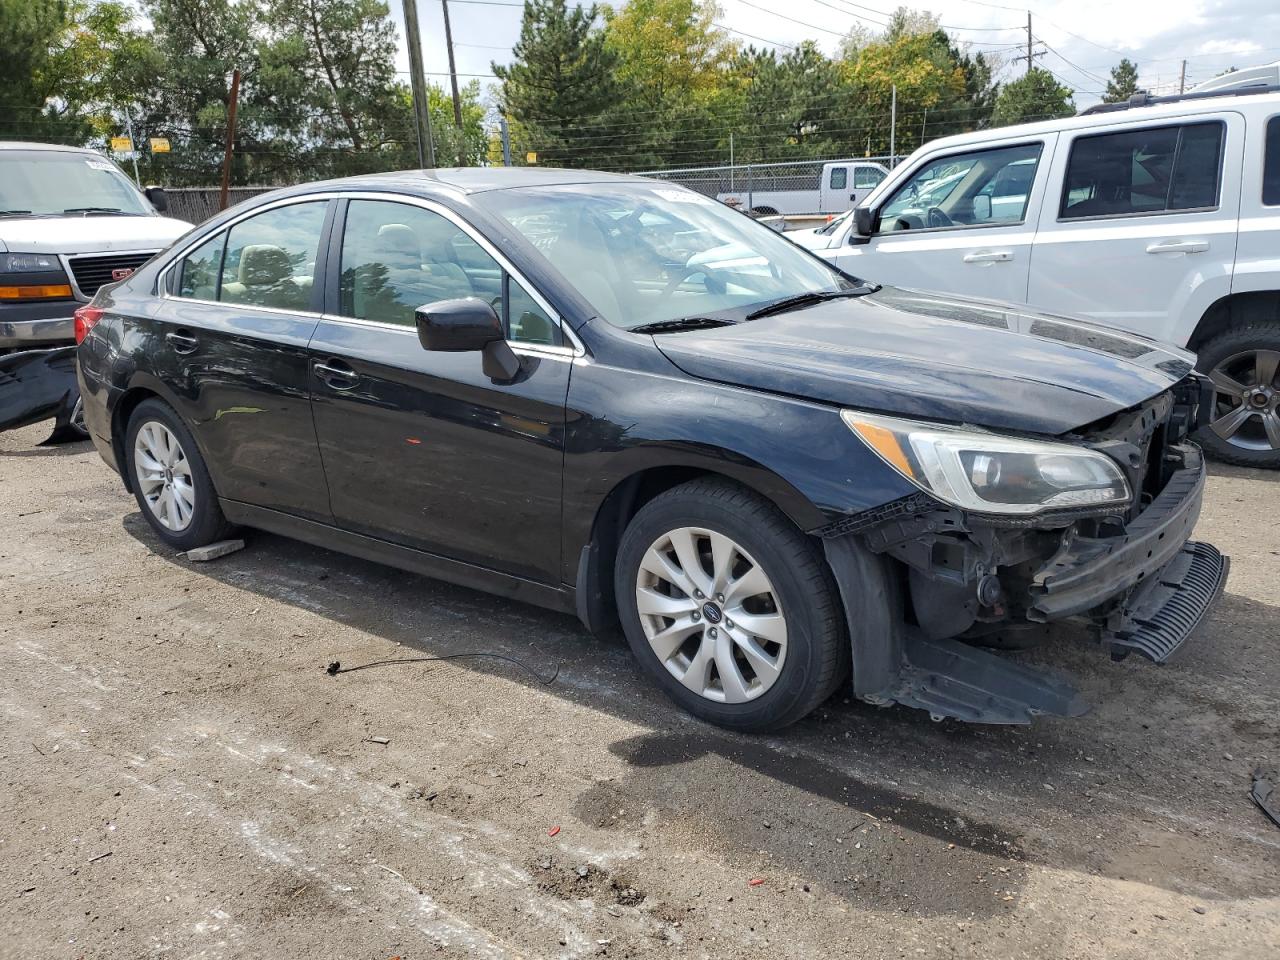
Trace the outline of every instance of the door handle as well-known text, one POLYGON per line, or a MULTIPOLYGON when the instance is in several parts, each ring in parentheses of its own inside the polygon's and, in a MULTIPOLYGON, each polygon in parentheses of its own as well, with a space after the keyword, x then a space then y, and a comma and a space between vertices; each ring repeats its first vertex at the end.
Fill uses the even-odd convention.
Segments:
POLYGON ((166 334, 166 339, 172 346, 174 351, 180 354, 191 354, 198 348, 199 342, 197 338, 190 334, 185 332, 170 332, 166 334))
POLYGON ((985 263, 1006 262, 1014 260, 1014 254, 1010 251, 982 251, 966 254, 963 258, 963 262, 968 263, 985 263))
POLYGON ((1150 254, 1171 253, 1182 253, 1186 254, 1207 251, 1211 244, 1206 240, 1187 240, 1183 241, 1161 241, 1150 244, 1146 248, 1146 253, 1150 254))
POLYGON ((339 361, 329 361, 328 363, 322 362, 316 362, 313 367, 317 375, 334 389, 345 390, 353 388, 359 380, 359 375, 352 369, 339 361))

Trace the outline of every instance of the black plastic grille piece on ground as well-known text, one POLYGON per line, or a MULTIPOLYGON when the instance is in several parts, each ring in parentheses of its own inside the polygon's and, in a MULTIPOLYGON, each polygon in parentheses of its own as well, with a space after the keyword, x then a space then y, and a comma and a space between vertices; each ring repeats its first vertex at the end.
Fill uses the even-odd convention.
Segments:
POLYGON ((1224 587, 1229 569, 1229 560, 1209 543, 1188 541, 1176 556, 1145 585, 1134 593, 1126 607, 1126 625, 1110 634, 1113 655, 1123 656, 1130 652, 1137 652, 1157 663, 1165 662, 1199 624, 1224 587))

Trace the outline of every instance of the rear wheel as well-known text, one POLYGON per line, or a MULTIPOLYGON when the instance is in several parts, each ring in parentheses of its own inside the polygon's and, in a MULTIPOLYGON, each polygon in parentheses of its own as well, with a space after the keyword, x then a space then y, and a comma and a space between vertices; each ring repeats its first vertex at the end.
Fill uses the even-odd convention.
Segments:
POLYGON ((816 546, 770 503, 741 488, 722 482, 703 480, 687 483, 655 498, 637 513, 621 540, 614 583, 624 630, 636 658, 674 700, 695 716, 734 730, 763 731, 781 728, 802 718, 830 695, 847 673, 848 651, 836 589, 827 566, 816 546))
POLYGON ((1227 330, 1205 343, 1200 350, 1198 368, 1212 379, 1216 391, 1211 423, 1196 436, 1203 447, 1219 459, 1239 465, 1280 469, 1280 323, 1261 323, 1227 330))
POLYGON ((132 486, 141 511, 156 534, 168 545, 180 550, 187 550, 225 538, 232 531, 218 504, 217 497, 202 457, 189 430, 175 411, 159 399, 149 399, 139 404, 130 417, 126 434, 126 453, 132 486))

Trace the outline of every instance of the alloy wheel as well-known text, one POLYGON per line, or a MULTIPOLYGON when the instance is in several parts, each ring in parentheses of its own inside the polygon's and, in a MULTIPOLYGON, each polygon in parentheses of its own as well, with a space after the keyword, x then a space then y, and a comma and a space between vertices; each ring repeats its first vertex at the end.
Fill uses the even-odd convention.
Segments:
POLYGON ((135 472, 142 496, 157 521, 165 528, 176 533, 186 529, 190 524, 195 510, 196 498, 190 464, 176 435, 164 424, 150 419, 140 427, 135 440, 134 453, 135 472))
POLYGON ((1280 451, 1280 389, 1277 385, 1277 374, 1280 369, 1280 350, 1249 350, 1229 357, 1216 366, 1209 374, 1215 388, 1215 407, 1209 428, 1221 439, 1241 449, 1260 451, 1280 451))
POLYGON ((740 545, 721 533, 701 528, 680 527, 658 537, 644 554, 635 583, 637 607, 645 637, 662 666, 685 687, 707 700, 724 703, 744 703, 765 694, 780 677, 787 651, 787 624, 777 591, 765 570, 740 545))

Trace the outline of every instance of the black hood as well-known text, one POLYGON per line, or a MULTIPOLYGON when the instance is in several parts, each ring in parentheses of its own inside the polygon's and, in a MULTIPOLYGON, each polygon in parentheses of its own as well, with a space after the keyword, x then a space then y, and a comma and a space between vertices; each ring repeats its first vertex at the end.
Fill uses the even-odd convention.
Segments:
POLYGON ((1053 435, 1061 434, 1135 405, 1169 388, 1193 368, 1192 354, 1140 337, 1018 307, 886 287, 868 296, 830 301, 733 326, 655 336, 661 351, 686 373, 704 379, 884 413, 1053 435))

